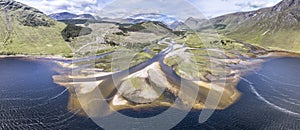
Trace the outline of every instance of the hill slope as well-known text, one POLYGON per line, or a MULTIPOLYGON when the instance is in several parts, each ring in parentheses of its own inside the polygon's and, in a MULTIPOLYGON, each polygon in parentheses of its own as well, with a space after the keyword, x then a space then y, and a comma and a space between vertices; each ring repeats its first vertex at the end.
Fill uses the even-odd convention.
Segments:
POLYGON ((114 31, 111 31, 114 33, 108 34, 106 35, 105 39, 106 39, 108 43, 113 43, 117 45, 123 44, 123 43, 127 44, 132 43, 142 46, 145 46, 142 44, 148 44, 155 43, 163 38, 168 36, 170 37, 175 36, 175 35, 172 30, 167 27, 168 26, 160 22, 141 22, 143 23, 133 24, 122 24, 118 25, 118 29, 114 31))
POLYGON ((300 36, 299 38, 300 30, 300 0, 284 0, 279 3, 273 7, 265 8, 254 11, 233 13, 231 14, 225 15, 208 20, 204 20, 192 18, 187 19, 184 23, 191 28, 199 31, 204 30, 209 28, 213 28, 226 35, 234 39, 259 45, 264 47, 269 48, 294 51, 300 52, 300 36))
POLYGON ((0 22, 1 20, 0 29, 1 27, 0 34, 0 52, 3 54, 9 53, 10 54, 20 53, 31 54, 58 54, 69 53, 71 52, 61 35, 61 31, 67 26, 63 23, 58 22, 50 18, 38 10, 18 2, 11 0, 0 0, 0 22))
POLYGON ((248 42, 258 44, 264 47, 269 47, 278 49, 282 49, 300 52, 300 36, 299 38, 300 30, 300 0, 284 0, 275 6, 271 8, 267 8, 252 12, 247 13, 248 16, 246 20, 240 24, 235 28, 227 35, 230 37, 248 42))

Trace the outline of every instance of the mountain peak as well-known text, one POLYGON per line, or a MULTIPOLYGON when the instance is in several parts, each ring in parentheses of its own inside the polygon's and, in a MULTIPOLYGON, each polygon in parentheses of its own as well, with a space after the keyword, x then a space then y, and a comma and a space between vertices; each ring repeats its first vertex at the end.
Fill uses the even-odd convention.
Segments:
POLYGON ((55 24, 55 21, 46 16, 45 14, 38 10, 34 8, 13 0, 0 0, 0 10, 4 10, 8 12, 7 15, 8 16, 16 19, 22 24, 25 26, 50 26, 55 24))

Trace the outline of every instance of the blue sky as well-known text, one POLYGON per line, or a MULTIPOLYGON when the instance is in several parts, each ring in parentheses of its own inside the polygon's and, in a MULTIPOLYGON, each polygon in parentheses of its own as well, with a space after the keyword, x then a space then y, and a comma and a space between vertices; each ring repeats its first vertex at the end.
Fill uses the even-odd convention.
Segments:
POLYGON ((36 8, 48 14, 61 12, 65 11, 78 14, 85 13, 89 13, 103 17, 124 17, 140 13, 150 13, 150 12, 166 14, 183 19, 191 16, 194 17, 200 17, 210 18, 230 13, 242 11, 247 11, 254 10, 265 7, 269 7, 273 6, 282 0, 15 0, 36 8))

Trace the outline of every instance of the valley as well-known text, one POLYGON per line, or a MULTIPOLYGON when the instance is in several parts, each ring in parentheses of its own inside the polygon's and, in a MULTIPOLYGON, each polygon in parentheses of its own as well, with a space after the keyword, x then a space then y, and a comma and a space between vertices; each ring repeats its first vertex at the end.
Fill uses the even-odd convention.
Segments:
MULTIPOLYGON (((105 122, 113 119, 120 114, 124 117, 134 117, 133 125, 140 126, 143 118, 150 118, 155 119, 155 116, 172 111, 172 116, 166 118, 168 123, 178 123, 173 129, 269 129, 276 128, 299 129, 299 104, 298 100, 299 80, 300 34, 300 0, 284 0, 274 6, 252 11, 234 13, 208 19, 191 16, 182 20, 172 15, 156 13, 139 13, 121 18, 98 16, 94 14, 65 12, 46 14, 32 7, 13 0, 0 0, 0 84, 0 122, 0 129, 101 129, 99 122, 105 122), (201 120, 202 112, 211 114, 202 124, 201 120), (176 122, 175 120, 184 114, 183 120, 176 122)), ((124 122, 117 125, 108 124, 111 129, 131 127, 124 122)), ((158 124, 162 124, 159 120, 154 120, 144 128, 154 128, 158 124)))

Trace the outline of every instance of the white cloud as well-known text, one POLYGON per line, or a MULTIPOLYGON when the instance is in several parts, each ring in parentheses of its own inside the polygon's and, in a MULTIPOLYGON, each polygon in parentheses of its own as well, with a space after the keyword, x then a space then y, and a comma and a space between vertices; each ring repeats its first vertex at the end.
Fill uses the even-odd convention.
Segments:
POLYGON ((281 1, 282 0, 188 0, 196 6, 208 17, 214 17, 219 16, 225 14, 236 12, 244 11, 248 11, 255 10, 260 8, 269 7, 273 6, 281 1))
POLYGON ((166 14, 181 19, 185 19, 191 16, 197 17, 201 17, 203 18, 204 16, 197 8, 185 0, 171 0, 173 1, 167 0, 119 0, 115 0, 100 10, 97 14, 101 17, 105 16, 110 17, 127 17, 135 14, 142 13, 157 13, 166 14))
POLYGON ((83 13, 94 13, 92 12, 85 12, 87 7, 91 8, 95 8, 97 5, 97 0, 16 0, 18 1, 28 5, 36 8, 46 13, 47 14, 62 12, 66 11, 69 12, 80 14, 83 13))
POLYGON ((257 9, 272 6, 282 0, 217 0, 156 0, 16 0, 36 8, 48 14, 61 12, 65 12, 65 11, 78 14, 86 13, 90 13, 102 17, 106 16, 109 17, 125 17, 133 14, 142 13, 150 13, 148 12, 162 13, 182 18, 186 18, 190 16, 199 17, 203 17, 202 13, 206 16, 210 18, 229 13, 237 12, 242 11, 248 11, 257 9))

